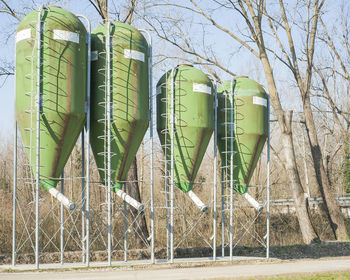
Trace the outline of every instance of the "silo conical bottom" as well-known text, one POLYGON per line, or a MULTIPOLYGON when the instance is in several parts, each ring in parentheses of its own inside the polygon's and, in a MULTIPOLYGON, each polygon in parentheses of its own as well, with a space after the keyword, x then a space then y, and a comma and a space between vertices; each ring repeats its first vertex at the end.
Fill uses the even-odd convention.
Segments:
POLYGON ((176 183, 174 184, 184 192, 186 193, 192 190, 193 184, 191 183, 185 182, 181 182, 183 183, 176 183))
POLYGON ((118 190, 122 190, 123 186, 123 183, 115 182, 116 183, 112 183, 111 189, 114 193, 115 192, 118 190))

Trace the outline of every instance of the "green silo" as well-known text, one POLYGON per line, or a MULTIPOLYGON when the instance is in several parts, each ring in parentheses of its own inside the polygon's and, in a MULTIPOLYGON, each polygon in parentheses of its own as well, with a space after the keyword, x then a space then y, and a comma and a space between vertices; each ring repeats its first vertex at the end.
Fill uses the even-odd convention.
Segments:
MULTIPOLYGON (((41 11, 42 30, 40 70, 41 75, 40 90, 41 94, 40 125, 40 184, 53 195, 60 200, 63 194, 57 193, 55 188, 69 156, 83 127, 85 120, 85 109, 87 70, 87 58, 86 29, 77 17, 71 13, 58 7, 48 6, 41 11)), ((38 40, 36 31, 38 20, 38 9, 27 15, 18 26, 16 37, 16 102, 15 106, 16 118, 22 137, 33 173, 36 174, 36 138, 37 124, 36 120, 37 110, 35 103, 37 96, 37 90, 38 40)), ((72 209, 74 205, 71 201, 65 205, 72 209)))
MULTIPOLYGON (((261 85, 246 77, 237 77, 236 79, 224 82, 218 89, 218 121, 217 125, 218 131, 218 146, 222 162, 222 166, 230 166, 230 149, 231 143, 233 148, 233 163, 234 167, 233 172, 234 187, 237 192, 244 194, 247 192, 247 188, 265 143, 268 133, 268 97, 261 85), (232 122, 230 111, 233 102, 233 138, 230 136, 229 127, 232 122)), ((228 178, 231 175, 227 174, 228 178)))
MULTIPOLYGON (((167 164, 169 170, 170 166, 171 105, 172 88, 174 98, 173 102, 174 106, 174 182, 182 191, 191 195, 192 186, 211 137, 214 123, 213 118, 213 87, 209 78, 201 71, 189 65, 179 65, 162 76, 157 85, 157 129, 161 144, 166 157, 167 164)), ((199 206, 205 211, 203 207, 199 206)))
MULTIPOLYGON (((111 180, 112 190, 118 194, 126 177, 131 164, 134 159, 148 127, 149 95, 148 52, 148 44, 141 32, 129 25, 119 22, 112 22, 110 26, 110 72, 111 134, 111 180)), ((92 149, 102 182, 107 185, 107 128, 107 91, 107 61, 106 38, 108 38, 108 23, 97 27, 92 33, 92 49, 94 57, 92 60, 91 93, 91 143, 92 149)))

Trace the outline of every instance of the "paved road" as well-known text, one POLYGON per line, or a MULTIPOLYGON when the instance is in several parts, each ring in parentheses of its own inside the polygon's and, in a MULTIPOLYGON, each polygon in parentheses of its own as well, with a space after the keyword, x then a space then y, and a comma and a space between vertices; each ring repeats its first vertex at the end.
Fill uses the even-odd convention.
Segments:
POLYGON ((0 279, 13 280, 42 280, 46 279, 55 280, 61 279, 68 280, 75 280, 79 279, 90 280, 105 280, 114 279, 129 280, 133 279, 138 280, 148 280, 165 279, 169 280, 188 279, 208 279, 219 278, 228 279, 244 277, 265 276, 269 276, 281 274, 304 273, 315 273, 330 272, 346 270, 350 272, 350 259, 338 258, 323 260, 304 260, 292 262, 272 263, 247 264, 220 266, 202 267, 157 269, 153 270, 150 268, 146 270, 126 270, 129 268, 115 269, 109 269, 72 271, 62 272, 30 272, 8 273, 0 273, 0 279))

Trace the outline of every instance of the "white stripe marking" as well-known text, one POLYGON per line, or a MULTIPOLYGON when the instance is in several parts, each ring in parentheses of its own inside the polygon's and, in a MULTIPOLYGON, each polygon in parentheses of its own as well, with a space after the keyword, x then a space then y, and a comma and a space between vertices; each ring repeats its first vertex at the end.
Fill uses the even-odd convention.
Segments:
POLYGON ((31 29, 25 29, 20 31, 16 34, 16 38, 15 40, 17 44, 19 42, 26 39, 30 39, 31 37, 31 29))
POLYGON ((124 50, 124 57, 126 58, 138 60, 143 62, 145 61, 145 57, 144 53, 134 50, 126 49, 124 49, 124 50))
POLYGON ((267 99, 256 96, 253 96, 253 104, 259 105, 267 107, 267 99))
POLYGON ((208 94, 211 94, 211 87, 206 85, 207 84, 198 84, 194 83, 193 86, 193 92, 200 92, 208 94))
POLYGON ((57 40, 61 40, 73 42, 79 44, 79 34, 75 32, 72 32, 64 30, 53 30, 54 36, 53 34, 53 39, 57 40))

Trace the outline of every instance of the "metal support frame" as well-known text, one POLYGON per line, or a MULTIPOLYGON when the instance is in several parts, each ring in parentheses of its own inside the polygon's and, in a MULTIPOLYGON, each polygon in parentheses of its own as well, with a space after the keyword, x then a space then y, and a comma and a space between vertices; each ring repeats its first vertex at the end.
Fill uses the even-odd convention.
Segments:
MULTIPOLYGON (((222 257, 225 257, 225 247, 229 245, 229 259, 233 260, 233 249, 240 242, 241 238, 239 238, 234 245, 233 226, 234 224, 233 219, 235 215, 233 207, 235 195, 234 188, 233 171, 235 167, 233 160, 234 152, 233 141, 235 141, 234 132, 235 128, 234 119, 234 89, 235 81, 234 77, 231 81, 230 91, 225 98, 225 108, 221 109, 225 112, 225 118, 224 122, 225 128, 225 134, 224 138, 226 143, 225 147, 226 162, 229 156, 229 166, 221 166, 221 203, 222 227, 221 225, 222 232, 221 236, 222 242, 221 248, 222 252, 222 257), (225 242, 225 230, 226 232, 225 223, 225 210, 226 204, 224 199, 226 199, 227 195, 225 188, 229 188, 229 227, 228 231, 229 237, 229 241, 227 245, 225 242), (226 140, 230 139, 229 148, 226 140)), ((265 244, 258 240, 262 244, 266 247, 266 258, 269 258, 270 234, 269 224, 270 220, 270 140, 270 101, 268 96, 267 104, 268 124, 268 131, 266 153, 266 164, 267 168, 266 179, 266 200, 265 204, 266 210, 266 235, 264 236, 265 244)), ((258 202, 247 193, 246 192, 243 196, 251 206, 256 209, 257 213, 250 223, 254 223, 257 217, 262 212, 263 208, 258 202)), ((245 234, 250 230, 251 225, 241 223, 245 234)), ((249 235, 253 236, 250 232, 249 235)))
MULTIPOLYGON (((112 73, 111 64, 113 60, 113 49, 111 31, 113 23, 107 20, 107 37, 105 43, 106 52, 105 67, 104 69, 100 69, 99 72, 104 72, 106 82, 103 88, 105 95, 105 101, 99 105, 105 107, 105 118, 101 122, 103 121, 105 125, 105 133, 99 137, 103 137, 105 144, 103 155, 105 159, 105 174, 107 174, 105 184, 107 192, 107 244, 108 264, 112 265, 112 253, 116 246, 122 247, 124 251, 124 262, 128 262, 128 240, 127 236, 131 226, 135 225, 136 217, 135 220, 129 221, 127 209, 129 204, 140 211, 144 211, 144 205, 140 203, 126 193, 126 182, 123 182, 124 188, 123 190, 117 190, 116 193, 123 201, 121 208, 121 212, 123 216, 124 232, 121 238, 123 241, 120 240, 111 232, 112 228, 112 207, 114 204, 111 191, 112 187, 112 175, 114 171, 111 167, 111 157, 115 155, 111 149, 111 142, 114 136, 111 133, 111 126, 113 122, 112 116, 113 114, 113 104, 111 88, 112 78, 112 73), (115 246, 111 243, 116 240, 115 246)), ((153 106, 152 83, 152 39, 150 33, 145 30, 139 30, 148 35, 148 45, 149 49, 148 58, 149 88, 149 99, 150 105, 149 112, 151 152, 151 167, 153 167, 153 106)), ((154 195, 153 172, 153 168, 151 168, 150 180, 151 190, 151 236, 149 237, 151 241, 151 261, 155 263, 154 256, 154 195)), ((103 236, 102 232, 98 230, 98 235, 103 236)))
MULTIPOLYGON (((91 32, 89 20, 85 17, 78 15, 87 21, 88 29, 88 35, 87 39, 88 49, 87 91, 86 114, 87 118, 86 133, 82 132, 82 172, 81 213, 82 217, 81 238, 82 260, 88 267, 90 263, 90 140, 90 100, 91 96, 90 89, 91 57, 91 32)), ((170 108, 167 107, 166 117, 170 124, 170 128, 165 132, 170 141, 166 138, 165 145, 169 144, 170 157, 166 156, 166 179, 167 257, 169 262, 174 263, 174 221, 175 199, 174 176, 175 160, 174 156, 176 111, 175 96, 175 79, 174 75, 176 68, 172 68, 170 75, 171 82, 170 91, 170 108)), ((112 23, 107 21, 108 35, 106 42, 106 96, 105 100, 106 116, 106 129, 107 145, 105 153, 107 157, 106 183, 107 189, 107 235, 108 265, 112 265, 112 240, 113 236, 111 231, 112 221, 112 206, 111 183, 112 172, 111 167, 111 142, 112 138, 111 131, 112 116, 111 77, 112 46, 110 32, 112 23)), ((35 251, 35 267, 39 270, 40 242, 39 198, 40 158, 40 122, 42 101, 41 84, 41 63, 42 31, 41 12, 44 8, 39 9, 36 38, 38 46, 36 70, 37 74, 35 103, 36 109, 36 163, 35 186, 35 243, 33 247, 35 251)), ((140 30, 148 35, 149 108, 150 170, 150 184, 151 196, 150 201, 151 223, 151 234, 149 238, 151 242, 151 263, 155 263, 155 213, 154 190, 154 165, 153 112, 152 73, 152 39, 148 31, 140 30)), ((214 143, 213 180, 213 234, 212 239, 213 261, 217 260, 217 192, 217 128, 218 107, 217 84, 214 80, 214 134, 213 139, 214 143)), ((16 266, 16 249, 17 179, 17 168, 18 164, 17 157, 17 122, 15 126, 14 145, 13 215, 12 254, 12 265, 16 266)), ((269 226, 270 221, 270 125, 268 123, 267 156, 266 210, 267 215, 266 226, 266 258, 269 258, 270 230, 269 226)), ((230 198, 229 231, 230 260, 232 260, 233 236, 233 206, 234 200, 233 183, 233 143, 230 141, 230 198)), ((64 264, 65 234, 65 225, 64 208, 61 201, 60 208, 60 260, 62 265, 64 264)), ((128 242, 127 237, 128 228, 127 213, 127 205, 124 199, 123 205, 124 213, 124 261, 127 261, 128 242)), ((224 203, 221 199, 222 227, 222 257, 225 253, 225 222, 224 203)), ((231 85, 230 102, 233 106, 234 100, 233 79, 231 85)), ((233 138, 234 128, 232 123, 229 129, 229 137, 233 138)), ((61 183, 61 193, 64 194, 64 174, 62 174, 61 183)), ((268 120, 270 120, 270 99, 267 103, 268 111, 268 120)), ((233 110, 229 110, 231 121, 233 120, 233 110)), ((221 193, 223 193, 223 187, 221 183, 221 193)))
POLYGON ((36 121, 37 125, 36 130, 36 186, 36 192, 35 203, 36 207, 35 212, 36 220, 35 218, 36 223, 35 230, 35 261, 36 269, 39 269, 39 230, 40 232, 39 225, 39 193, 40 187, 39 183, 40 175, 40 126, 41 104, 41 59, 42 43, 41 45, 42 37, 42 27, 41 14, 44 7, 39 7, 38 18, 36 34, 37 42, 37 63, 36 68, 37 66, 36 87, 37 91, 36 100, 36 121))
MULTIPOLYGON (((25 244, 30 242, 32 248, 35 256, 35 268, 40 269, 40 250, 44 251, 47 246, 51 244, 60 252, 60 263, 64 265, 65 235, 65 231, 67 231, 69 239, 74 239, 75 244, 79 247, 79 241, 73 236, 74 226, 70 231, 65 228, 66 221, 70 220, 74 223, 78 216, 72 217, 73 213, 80 213, 78 212, 70 212, 65 216, 64 206, 71 208, 71 202, 64 195, 64 175, 62 172, 61 181, 61 193, 55 188, 50 192, 57 200, 59 209, 58 214, 54 214, 52 209, 40 218, 40 188, 39 184, 41 163, 40 165, 40 152, 42 148, 40 146, 40 122, 42 111, 42 94, 41 84, 43 79, 42 74, 42 54, 44 30, 42 19, 42 13, 47 7, 41 6, 38 12, 38 20, 36 24, 36 55, 25 58, 31 62, 33 68, 32 73, 25 76, 32 81, 32 87, 31 92, 25 93, 34 100, 31 109, 27 111, 34 117, 34 112, 36 115, 36 128, 33 124, 30 128, 26 128, 31 134, 30 146, 25 146, 24 149, 33 149, 34 143, 36 143, 36 171, 30 183, 33 187, 33 202, 22 204, 17 196, 18 180, 24 180, 24 185, 29 184, 28 178, 19 178, 17 173, 19 162, 17 158, 18 148, 18 134, 17 121, 15 126, 14 145, 14 165, 13 194, 13 207, 12 266, 16 265, 17 252, 21 250, 25 244), (49 236, 41 227, 42 222, 50 215, 59 221, 59 228, 55 233, 59 240, 59 245, 53 243, 53 236, 49 236), (23 232, 17 234, 17 214, 19 214, 24 226, 23 232), (35 224, 35 228, 32 232, 29 225, 33 220, 35 224), (34 207, 34 211, 27 211, 24 207, 34 207), (42 244, 42 240, 46 240, 47 243, 42 244), (32 239, 34 235, 35 243, 32 239)), ((84 180, 84 167, 82 171, 82 224, 81 245, 83 256, 83 262, 85 257, 84 247, 89 248, 88 240, 89 226, 89 214, 85 210, 85 201, 89 212, 89 147, 90 111, 90 63, 91 59, 90 24, 88 19, 82 15, 77 17, 82 17, 87 21, 88 25, 87 43, 88 49, 87 96, 88 100, 86 105, 87 121, 87 150, 85 154, 87 154, 87 172, 84 180), (84 182, 86 182, 88 196, 86 202, 84 192, 84 182), (85 216, 87 224, 87 231, 84 230, 85 216)), ((84 135, 82 135, 82 150, 84 150, 84 135)), ((84 166, 84 151, 83 153, 82 163, 84 166)), ((21 163, 26 166, 30 165, 31 159, 28 164, 21 163)))

